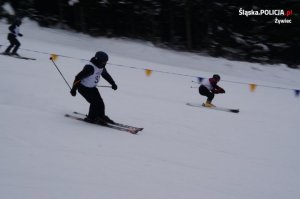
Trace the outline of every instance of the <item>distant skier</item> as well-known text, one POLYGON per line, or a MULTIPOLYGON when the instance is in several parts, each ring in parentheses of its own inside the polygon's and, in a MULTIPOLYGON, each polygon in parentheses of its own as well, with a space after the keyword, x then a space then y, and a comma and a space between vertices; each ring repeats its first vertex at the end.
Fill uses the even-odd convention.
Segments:
POLYGON ((20 33, 20 26, 22 23, 20 19, 16 19, 13 24, 10 25, 8 29, 9 29, 10 33, 8 33, 7 39, 9 40, 10 44, 5 51, 4 54, 9 55, 14 55, 19 56, 19 54, 17 52, 21 44, 18 40, 17 37, 21 37, 24 35, 20 33), (13 48, 12 52, 10 52, 12 48, 13 48))
POLYGON ((207 97, 207 100, 204 104, 203 102, 203 106, 208 107, 214 107, 216 106, 212 104, 212 100, 214 99, 215 94, 225 93, 225 90, 217 85, 217 84, 220 80, 220 76, 218 74, 214 74, 213 77, 206 79, 202 80, 201 84, 199 88, 199 93, 202 95, 207 97))
POLYGON ((107 71, 105 67, 108 60, 108 56, 105 52, 99 51, 95 55, 90 61, 89 63, 84 66, 83 70, 76 75, 71 92, 70 92, 72 96, 76 96, 76 90, 78 89, 79 93, 86 99, 86 101, 90 103, 89 112, 85 120, 86 121, 92 123, 106 124, 107 123, 115 123, 109 117, 105 115, 105 106, 102 98, 96 86, 99 81, 101 76, 112 85, 112 90, 117 90, 117 86, 113 79, 107 71))

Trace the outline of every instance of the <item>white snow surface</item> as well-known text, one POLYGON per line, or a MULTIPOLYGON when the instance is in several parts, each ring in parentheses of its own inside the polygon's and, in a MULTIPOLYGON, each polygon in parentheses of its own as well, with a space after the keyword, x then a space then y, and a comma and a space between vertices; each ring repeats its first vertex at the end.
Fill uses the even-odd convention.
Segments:
POLYGON ((13 8, 10 4, 10 3, 7 2, 3 4, 2 7, 4 11, 5 12, 10 15, 15 15, 15 12, 13 8))
MULTIPOLYGON (((81 34, 60 30, 39 27, 33 22, 25 20, 21 27, 21 33, 25 34, 20 40, 22 44, 19 54, 30 57, 36 57, 36 61, 23 60, 0 55, 0 194, 2 199, 115 199, 119 198, 138 199, 285 199, 300 199, 300 130, 300 99, 290 90, 258 86, 255 92, 250 92, 247 84, 234 83, 230 81, 297 89, 300 85, 300 71, 288 68, 284 65, 264 65, 220 59, 157 48, 148 43, 121 39, 95 38, 81 34), (110 58, 107 68, 118 85, 118 91, 107 88, 99 88, 106 105, 106 114, 116 121, 137 126, 144 127, 143 131, 136 135, 78 121, 63 117, 65 113, 77 112, 88 113, 88 104, 79 93, 74 99, 70 94, 67 86, 49 59, 49 55, 32 51, 55 53, 78 58, 74 59, 59 57, 56 63, 70 85, 85 63, 79 59, 90 59, 99 49, 107 52, 110 58), (173 75, 155 72, 149 77, 145 76, 144 68, 201 77, 209 77, 215 73, 220 74, 222 79, 218 84, 226 90, 226 94, 216 95, 214 103, 220 106, 241 109, 238 114, 186 106, 185 102, 198 103, 205 101, 204 97, 199 95, 195 83, 196 79, 188 76, 173 75), (122 65, 130 67, 120 67, 115 65, 122 65)), ((6 35, 8 24, 0 22, 2 52, 7 45, 6 35)), ((101 78, 100 85, 110 85, 101 78)))

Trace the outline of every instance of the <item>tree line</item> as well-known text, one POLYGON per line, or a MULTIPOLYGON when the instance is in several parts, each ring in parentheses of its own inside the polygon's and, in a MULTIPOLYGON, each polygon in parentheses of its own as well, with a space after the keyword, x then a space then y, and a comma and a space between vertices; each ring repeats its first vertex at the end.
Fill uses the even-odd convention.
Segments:
POLYGON ((118 37, 124 37, 149 41, 158 46, 173 49, 198 53, 203 53, 213 56, 236 60, 243 60, 264 63, 284 63, 291 67, 296 67, 300 64, 299 49, 300 18, 299 13, 300 4, 298 0, 275 1, 271 0, 228 1, 218 0, 21 0, 2 0, 0 4, 0 18, 11 20, 15 17, 7 13, 3 7, 4 3, 9 3, 16 11, 16 15, 21 18, 28 17, 38 22, 40 26, 68 29, 89 34, 93 36, 118 37), (255 11, 265 10, 266 14, 260 15, 255 15, 255 11), (285 12, 292 11, 289 16, 279 14, 282 10, 285 12))

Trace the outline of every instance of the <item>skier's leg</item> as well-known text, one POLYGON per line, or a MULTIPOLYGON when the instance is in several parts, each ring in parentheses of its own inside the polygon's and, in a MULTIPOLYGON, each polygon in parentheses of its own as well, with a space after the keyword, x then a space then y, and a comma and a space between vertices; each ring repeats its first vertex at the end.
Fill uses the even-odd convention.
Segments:
POLYGON ((93 110, 89 110, 92 111, 96 116, 97 117, 103 117, 105 114, 105 106, 102 98, 97 88, 94 88, 92 93, 91 108, 93 110))
POLYGON ((14 46, 15 46, 12 52, 12 54, 18 55, 17 52, 21 44, 16 38, 12 41, 14 42, 14 46))
POLYGON ((201 85, 199 88, 199 93, 202 95, 207 97, 207 99, 205 103, 204 102, 205 106, 206 106, 210 107, 215 106, 211 103, 214 97, 214 93, 210 92, 206 87, 201 85))
POLYGON ((10 35, 9 33, 7 39, 9 40, 10 44, 5 51, 5 54, 9 54, 11 49, 14 47, 14 38, 15 36, 10 33, 10 35))
POLYGON ((105 108, 104 103, 97 88, 88 88, 81 85, 78 88, 79 93, 87 100, 90 104, 89 110, 88 117, 90 120, 94 120, 96 117, 100 117, 104 115, 105 113, 105 108))

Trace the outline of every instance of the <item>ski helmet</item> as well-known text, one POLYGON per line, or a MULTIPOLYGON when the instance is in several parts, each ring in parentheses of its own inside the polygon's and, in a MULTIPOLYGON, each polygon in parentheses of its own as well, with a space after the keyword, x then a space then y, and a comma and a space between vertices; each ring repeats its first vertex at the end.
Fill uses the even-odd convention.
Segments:
POLYGON ((218 74, 214 74, 213 77, 213 79, 217 79, 215 80, 220 81, 220 76, 218 74))
POLYGON ((103 62, 107 62, 109 58, 108 59, 108 55, 104 52, 102 51, 98 51, 97 53, 96 51, 95 57, 98 61, 103 62))
POLYGON ((14 22, 17 26, 20 26, 22 23, 21 19, 17 18, 14 22))

